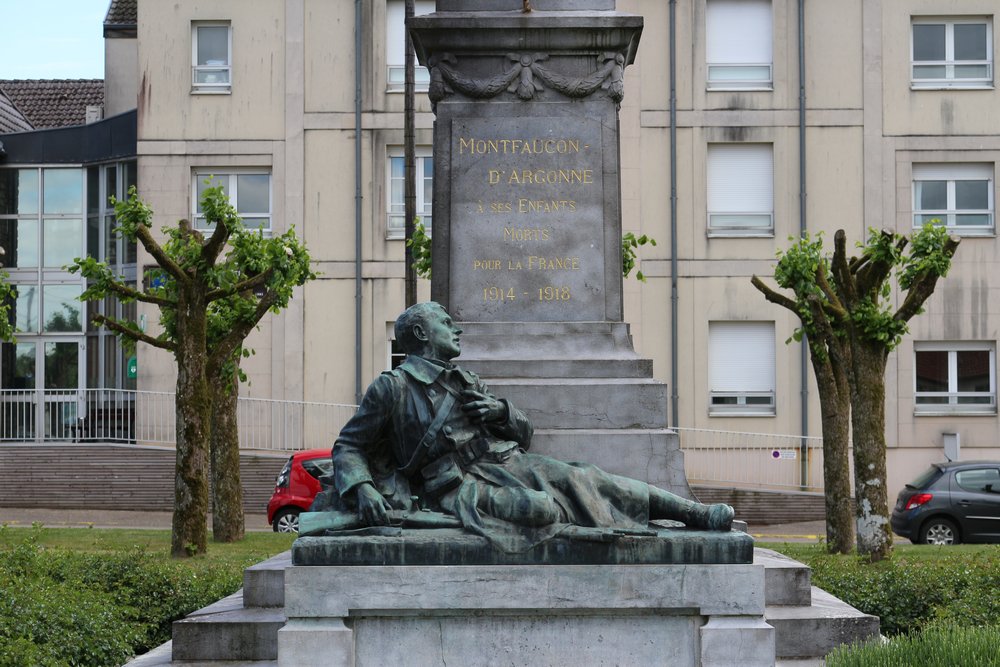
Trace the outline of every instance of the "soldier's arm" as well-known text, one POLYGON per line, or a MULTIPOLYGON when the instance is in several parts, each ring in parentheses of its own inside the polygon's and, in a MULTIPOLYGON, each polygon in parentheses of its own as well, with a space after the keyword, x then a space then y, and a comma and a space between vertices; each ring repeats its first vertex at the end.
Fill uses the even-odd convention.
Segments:
POLYGON ((399 392, 391 375, 383 374, 370 385, 357 412, 342 429, 332 449, 335 485, 340 496, 352 499, 359 485, 367 483, 374 489, 370 465, 370 458, 377 443, 383 440, 391 427, 391 417, 399 392))
POLYGON ((487 385, 477 378, 475 391, 500 404, 498 420, 487 422, 487 428, 495 435, 503 439, 518 442, 524 450, 529 448, 533 432, 533 428, 527 416, 517 408, 507 399, 499 399, 494 396, 487 385))

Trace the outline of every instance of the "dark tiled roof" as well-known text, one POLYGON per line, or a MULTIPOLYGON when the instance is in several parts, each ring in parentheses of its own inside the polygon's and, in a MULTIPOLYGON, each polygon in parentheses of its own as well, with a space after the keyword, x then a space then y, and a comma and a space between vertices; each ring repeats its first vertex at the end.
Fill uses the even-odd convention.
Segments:
POLYGON ((84 124, 86 120, 86 107, 91 106, 104 106, 104 85, 102 79, 52 79, 50 80, 0 80, 0 89, 35 129, 40 129, 84 124))
POLYGON ((120 26, 125 25, 129 25, 133 26, 137 24, 137 0, 111 0, 109 8, 104 21, 105 26, 114 25, 120 26))
POLYGON ((5 94, 0 89, 0 134, 28 131, 33 129, 31 125, 5 94))

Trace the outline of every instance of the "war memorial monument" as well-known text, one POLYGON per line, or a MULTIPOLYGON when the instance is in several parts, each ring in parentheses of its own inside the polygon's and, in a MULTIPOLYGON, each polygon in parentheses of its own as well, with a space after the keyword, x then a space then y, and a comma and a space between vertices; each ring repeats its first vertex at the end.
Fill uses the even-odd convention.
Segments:
POLYGON ((534 12, 522 13, 522 0, 437 0, 436 12, 407 23, 420 61, 430 72, 429 94, 434 107, 434 302, 409 309, 396 323, 396 335, 409 356, 401 368, 378 377, 334 446, 334 474, 311 512, 303 514, 285 581, 286 624, 278 633, 278 665, 475 664, 584 664, 773 665, 775 653, 774 629, 764 621, 764 568, 753 564, 753 539, 732 527, 732 508, 691 502, 676 436, 666 428, 666 386, 652 378, 651 363, 636 356, 623 319, 618 107, 626 92, 625 73, 638 48, 643 18, 615 11, 615 0, 533 0, 534 12))

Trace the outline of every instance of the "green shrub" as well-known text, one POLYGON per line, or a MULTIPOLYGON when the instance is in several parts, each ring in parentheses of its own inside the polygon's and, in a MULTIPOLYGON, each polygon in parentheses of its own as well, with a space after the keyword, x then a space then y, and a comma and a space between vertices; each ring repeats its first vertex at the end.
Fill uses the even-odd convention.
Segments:
POLYGON ((141 623, 137 622, 133 610, 116 603, 110 595, 89 589, 64 586, 43 577, 25 578, 0 582, 0 664, 4 667, 22 667, 26 665, 121 665, 134 653, 133 648, 147 635, 141 623))
POLYGON ((858 646, 843 646, 830 653, 825 660, 828 667, 1000 667, 1000 627, 965 628, 950 624, 941 624, 911 635, 897 637, 882 643, 874 642, 858 646))
POLYGON ((39 548, 32 534, 0 552, 0 667, 75 665, 121 665, 132 655, 147 651, 170 638, 172 622, 237 590, 242 582, 242 567, 161 560, 137 548, 107 553, 79 552, 39 548))

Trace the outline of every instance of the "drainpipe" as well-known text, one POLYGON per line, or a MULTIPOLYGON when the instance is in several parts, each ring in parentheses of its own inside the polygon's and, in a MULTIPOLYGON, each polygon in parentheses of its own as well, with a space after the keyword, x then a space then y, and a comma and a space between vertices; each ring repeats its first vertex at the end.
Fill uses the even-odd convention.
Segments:
MULTIPOLYGON (((798 0, 798 60, 799 92, 799 170, 800 188, 799 193, 800 237, 804 237, 807 233, 806 186, 806 99, 804 39, 805 35, 804 16, 804 0, 798 0)), ((800 345, 801 387, 800 397, 801 405, 800 409, 801 417, 800 474, 801 485, 803 490, 807 487, 809 466, 808 457, 808 348, 807 341, 804 336, 800 345)))
POLYGON ((677 159, 676 144, 677 128, 676 105, 676 0, 669 0, 669 117, 670 127, 669 131, 670 189, 670 243, 671 251, 670 269, 671 291, 671 372, 670 387, 671 397, 670 416, 674 427, 679 426, 678 365, 678 273, 677 208, 677 159))
POLYGON ((362 244, 362 141, 361 137, 362 123, 362 54, 363 42, 362 38, 363 20, 362 14, 363 0, 355 0, 355 157, 355 308, 355 403, 360 404, 362 397, 362 244))

